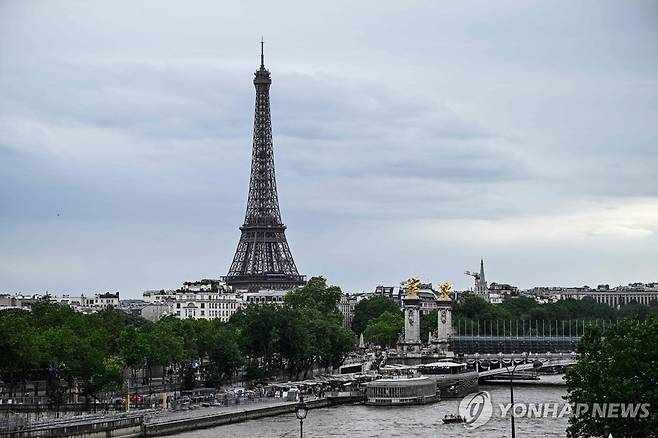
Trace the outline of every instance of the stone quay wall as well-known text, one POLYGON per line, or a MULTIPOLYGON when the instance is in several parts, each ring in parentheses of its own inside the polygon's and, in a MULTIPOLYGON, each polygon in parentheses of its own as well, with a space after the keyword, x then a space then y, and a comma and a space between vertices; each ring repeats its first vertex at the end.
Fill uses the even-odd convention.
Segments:
POLYGON ((144 425, 142 416, 117 419, 109 419, 100 421, 82 422, 71 424, 54 425, 42 427, 37 427, 19 431, 4 432, 0 433, 0 438, 36 438, 59 437, 84 438, 110 438, 114 437, 131 438, 135 438, 143 436, 144 425))
MULTIPOLYGON (((144 428, 144 433, 146 437, 164 435, 185 432, 203 428, 207 428, 246 421, 254 419, 294 413, 297 403, 295 402, 290 402, 279 405, 228 413, 220 413, 212 415, 161 422, 150 424, 146 424, 144 428)), ((364 397, 362 393, 341 393, 341 395, 318 399, 310 401, 306 403, 308 409, 316 409, 340 404, 357 403, 363 403, 364 397)))

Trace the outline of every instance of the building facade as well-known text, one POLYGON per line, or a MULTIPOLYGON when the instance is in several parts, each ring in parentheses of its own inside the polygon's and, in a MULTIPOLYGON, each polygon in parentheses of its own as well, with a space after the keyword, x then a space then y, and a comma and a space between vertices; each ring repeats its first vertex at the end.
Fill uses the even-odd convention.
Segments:
POLYGON ((564 299, 574 299, 579 300, 586 299, 590 299, 598 303, 605 304, 617 309, 624 305, 631 304, 658 305, 658 283, 632 283, 626 286, 618 286, 611 289, 608 284, 598 285, 595 289, 588 286, 576 287, 538 287, 526 290, 525 293, 531 295, 539 302, 555 302, 564 299))
POLYGON ((55 303, 73 308, 75 310, 84 313, 93 313, 108 307, 120 308, 120 296, 119 292, 112 293, 108 292, 106 293, 97 293, 88 297, 84 294, 76 295, 63 294, 61 297, 55 296, 50 296, 49 300, 55 303))
POLYGON ((245 306, 253 304, 262 304, 283 305, 287 291, 281 290, 263 290, 256 292, 235 291, 221 280, 206 279, 198 281, 185 282, 179 290, 144 291, 144 301, 146 305, 142 312, 149 313, 142 316, 148 319, 170 315, 183 319, 203 319, 210 320, 217 319, 226 322, 238 311, 245 306))
POLYGON ((177 293, 173 310, 173 315, 181 319, 207 319, 205 320, 218 319, 227 322, 233 314, 239 310, 243 304, 241 297, 234 293, 227 293, 216 291, 183 291, 177 293))
POLYGON ((343 316, 343 327, 347 328, 351 327, 354 315, 354 311, 357 303, 357 297, 349 294, 341 294, 340 301, 339 299, 338 307, 343 316))
POLYGON ((492 304, 500 304, 506 299, 520 295, 517 287, 509 284, 492 282, 488 287, 487 297, 492 304))
POLYGON ((242 301, 245 305, 248 304, 268 304, 283 305, 285 296, 288 291, 278 290, 262 290, 258 292, 244 293, 242 295, 242 301))

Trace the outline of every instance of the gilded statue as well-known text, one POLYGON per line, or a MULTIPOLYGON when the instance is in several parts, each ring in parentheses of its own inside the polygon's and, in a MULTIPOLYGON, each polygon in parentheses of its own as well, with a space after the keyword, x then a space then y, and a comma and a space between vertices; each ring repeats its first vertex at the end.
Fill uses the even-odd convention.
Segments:
POLYGON ((450 293, 452 289, 452 285, 447 282, 445 282, 440 285, 441 293, 440 299, 445 300, 450 300, 450 293))
POLYGON ((417 297, 417 292, 419 288, 420 282, 420 280, 416 278, 410 278, 406 283, 406 293, 405 298, 410 299, 416 299, 417 297))

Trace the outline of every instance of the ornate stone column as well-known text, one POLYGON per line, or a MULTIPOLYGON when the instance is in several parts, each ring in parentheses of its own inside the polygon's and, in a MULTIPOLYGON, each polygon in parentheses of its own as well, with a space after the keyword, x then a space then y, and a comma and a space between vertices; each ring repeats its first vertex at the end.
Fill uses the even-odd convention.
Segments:
POLYGON ((420 283, 418 279, 413 278, 407 281, 405 298, 404 296, 403 300, 404 320, 405 324, 404 329, 404 339, 401 346, 401 350, 405 352, 419 352, 421 344, 420 333, 420 307, 421 301, 416 294, 420 283))
POLYGON ((452 324, 452 300, 450 296, 451 286, 448 282, 441 284, 441 294, 438 299, 437 306, 437 331, 436 340, 439 344, 439 348, 444 352, 449 351, 450 347, 449 343, 453 333, 452 324))

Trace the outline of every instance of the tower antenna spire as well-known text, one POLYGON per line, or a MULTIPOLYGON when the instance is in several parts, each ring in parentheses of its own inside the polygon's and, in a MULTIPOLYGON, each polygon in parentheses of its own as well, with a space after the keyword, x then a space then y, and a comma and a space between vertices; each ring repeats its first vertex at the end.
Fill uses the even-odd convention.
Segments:
POLYGON ((261 47, 261 68, 264 68, 264 40, 262 35, 261 37, 261 43, 260 41, 261 47))

